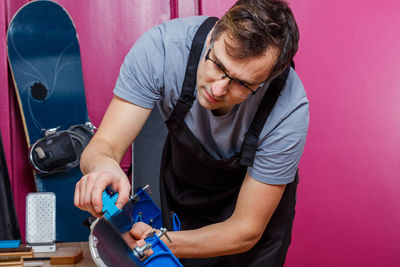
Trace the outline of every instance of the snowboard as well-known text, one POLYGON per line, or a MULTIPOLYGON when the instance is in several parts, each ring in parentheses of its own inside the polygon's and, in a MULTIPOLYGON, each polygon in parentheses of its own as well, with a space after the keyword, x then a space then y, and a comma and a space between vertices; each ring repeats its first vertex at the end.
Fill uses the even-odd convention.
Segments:
MULTIPOLYGON (((74 24, 70 16, 63 7, 53 1, 38 0, 26 4, 18 10, 10 22, 7 34, 7 52, 10 67, 23 122, 27 143, 30 148, 38 140, 42 139, 48 131, 60 131, 65 130, 74 125, 80 125, 90 122, 87 111, 81 63, 79 42, 74 24)), ((54 192, 56 196, 56 241, 88 241, 89 231, 81 224, 90 214, 79 209, 74 206, 74 197, 75 185, 82 175, 79 166, 54 173, 44 173, 34 172, 36 189, 40 192, 54 192)))

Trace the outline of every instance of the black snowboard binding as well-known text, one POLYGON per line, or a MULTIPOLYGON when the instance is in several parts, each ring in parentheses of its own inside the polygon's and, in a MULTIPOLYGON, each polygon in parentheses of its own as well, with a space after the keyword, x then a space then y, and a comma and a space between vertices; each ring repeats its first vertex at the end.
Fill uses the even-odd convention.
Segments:
POLYGON ((68 130, 57 131, 57 128, 47 130, 44 137, 36 141, 29 150, 29 158, 30 162, 37 172, 44 174, 49 174, 66 170, 73 168, 79 165, 81 155, 84 149, 94 134, 95 127, 89 121, 84 125, 72 125, 68 130))

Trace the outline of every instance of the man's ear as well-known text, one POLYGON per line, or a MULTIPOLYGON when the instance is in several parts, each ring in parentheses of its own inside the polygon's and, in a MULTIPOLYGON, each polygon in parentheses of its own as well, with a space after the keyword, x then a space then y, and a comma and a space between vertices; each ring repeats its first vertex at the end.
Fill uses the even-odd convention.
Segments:
POLYGON ((206 46, 209 47, 211 42, 211 37, 213 32, 215 28, 215 24, 208 34, 206 40, 206 46))

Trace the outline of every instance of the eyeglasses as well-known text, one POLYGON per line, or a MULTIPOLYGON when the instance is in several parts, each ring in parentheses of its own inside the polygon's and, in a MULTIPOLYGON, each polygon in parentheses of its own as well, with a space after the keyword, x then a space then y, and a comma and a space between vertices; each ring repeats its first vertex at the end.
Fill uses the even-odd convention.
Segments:
POLYGON ((250 96, 255 94, 264 84, 265 82, 261 83, 255 90, 251 88, 242 81, 235 78, 230 77, 222 65, 218 63, 210 57, 210 54, 213 46, 212 42, 205 57, 205 61, 210 60, 215 65, 214 72, 219 72, 215 74, 221 77, 219 78, 222 79, 228 78, 230 80, 229 83, 231 92, 235 95, 242 98, 246 98, 250 96))

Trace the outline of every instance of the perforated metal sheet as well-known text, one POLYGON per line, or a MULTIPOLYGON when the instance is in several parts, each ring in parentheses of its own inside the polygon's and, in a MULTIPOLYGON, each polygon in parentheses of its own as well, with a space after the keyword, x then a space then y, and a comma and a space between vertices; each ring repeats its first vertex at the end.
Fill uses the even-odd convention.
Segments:
POLYGON ((50 192, 42 192, 38 193, 31 193, 27 195, 26 200, 26 240, 28 244, 49 244, 55 242, 55 222, 56 216, 55 211, 56 197, 54 193, 50 192))

